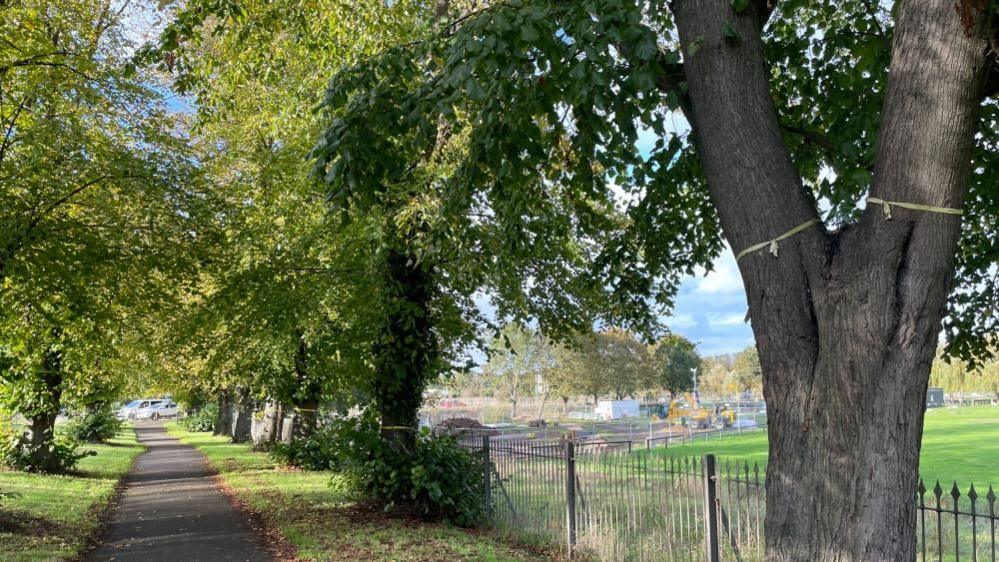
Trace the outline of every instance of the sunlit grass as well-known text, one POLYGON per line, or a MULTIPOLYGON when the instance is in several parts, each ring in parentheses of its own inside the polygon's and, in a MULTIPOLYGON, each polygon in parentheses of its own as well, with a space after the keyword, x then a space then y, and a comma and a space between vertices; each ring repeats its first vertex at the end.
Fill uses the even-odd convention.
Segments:
MULTIPOLYGON (((999 407, 989 406, 932 409, 927 411, 920 464, 920 473, 930 488, 936 480, 949 484, 956 481, 960 487, 965 489, 973 482, 978 488, 990 484, 999 486, 999 429, 999 407)), ((710 439, 683 445, 671 445, 668 450, 656 449, 657 453, 675 456, 698 456, 711 452, 723 460, 765 464, 767 460, 767 437, 764 431, 710 439)))
POLYGON ((136 441, 134 430, 128 428, 108 445, 84 445, 80 449, 97 451, 97 455, 84 458, 79 464, 78 474, 61 476, 30 474, 0 469, 0 492, 13 493, 13 497, 0 500, 0 560, 7 562, 54 561, 72 558, 84 548, 99 524, 97 516, 111 498, 117 483, 128 471, 134 460, 145 448, 136 441))

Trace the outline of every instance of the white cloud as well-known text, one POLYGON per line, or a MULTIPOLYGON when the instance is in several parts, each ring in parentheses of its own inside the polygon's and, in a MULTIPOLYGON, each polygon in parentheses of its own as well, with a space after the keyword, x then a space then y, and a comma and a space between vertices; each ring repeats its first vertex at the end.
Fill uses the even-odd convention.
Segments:
POLYGON ((745 321, 745 315, 738 313, 709 313, 707 316, 708 325, 713 328, 742 325, 745 321))
POLYGON ((678 315, 667 317, 665 320, 667 326, 671 328, 690 328, 695 327, 699 324, 693 314, 678 314, 678 315))
POLYGON ((727 249, 714 265, 714 270, 698 277, 695 291, 699 293, 712 294, 744 293, 744 286, 733 255, 730 249, 727 249))

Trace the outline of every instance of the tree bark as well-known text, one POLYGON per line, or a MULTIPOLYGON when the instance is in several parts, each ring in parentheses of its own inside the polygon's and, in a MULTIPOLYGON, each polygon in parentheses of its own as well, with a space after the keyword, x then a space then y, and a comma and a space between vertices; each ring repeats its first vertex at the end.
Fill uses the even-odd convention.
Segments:
POLYGON ((42 391, 47 395, 43 408, 31 415, 30 436, 29 442, 31 462, 34 471, 43 472, 58 472, 63 469, 59 461, 52 452, 52 445, 55 435, 55 424, 61 405, 62 386, 63 378, 61 352, 51 349, 46 351, 40 374, 41 381, 44 387, 42 391))
POLYGON ((294 416, 292 422, 292 441, 310 439, 317 426, 318 422, 319 397, 321 390, 318 383, 311 378, 308 368, 308 348, 304 338, 300 338, 295 360, 295 369, 298 386, 293 396, 292 404, 294 411, 294 416))
POLYGON ((312 436, 318 424, 318 415, 319 401, 314 398, 296 400, 294 404, 294 416, 292 422, 292 441, 307 440, 312 436))
MULTIPOLYGON (((915 491, 929 371, 954 270, 953 262, 960 230, 960 217, 895 208, 893 220, 886 220, 880 206, 870 205, 858 223, 829 234, 821 223, 781 242, 776 260, 765 249, 746 256, 739 261, 764 375, 764 394, 768 407, 770 452, 767 474, 766 552, 769 561, 894 561, 915 559, 915 491)), ((728 240, 735 252, 776 237, 818 216, 815 203, 800 181, 784 144, 770 96, 760 33, 768 14, 765 2, 755 0, 743 13, 736 13, 728 0, 674 0, 672 7, 683 46, 690 105, 685 109, 693 128, 697 149, 728 240), (724 32, 732 24, 738 37, 724 32)), ((967 187, 973 135, 984 87, 986 42, 966 34, 952 2, 907 0, 899 6, 871 194, 882 199, 959 208, 967 187)))
POLYGON ((248 389, 240 389, 237 404, 237 413, 235 421, 232 428, 231 439, 233 443, 245 443, 251 441, 252 418, 254 411, 254 406, 252 398, 248 389))
POLYGON ((270 400, 264 405, 263 417, 258 434, 254 438, 254 447, 260 449, 266 449, 271 445, 275 443, 279 437, 279 405, 275 402, 270 400))
POLYGON ((232 391, 225 390, 220 393, 218 401, 218 412, 213 434, 217 436, 226 435, 230 435, 232 430, 233 414, 233 408, 232 391))

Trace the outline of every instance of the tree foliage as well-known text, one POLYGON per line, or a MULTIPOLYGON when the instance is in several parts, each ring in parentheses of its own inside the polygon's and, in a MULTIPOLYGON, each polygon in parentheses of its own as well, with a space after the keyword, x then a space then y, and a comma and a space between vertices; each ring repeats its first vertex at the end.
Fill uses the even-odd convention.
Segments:
POLYGON ((139 73, 126 58, 132 47, 124 26, 128 8, 97 0, 74 0, 58 3, 17 0, 0 5, 0 24, 6 31, 0 46, 0 298, 1 399, 7 407, 32 419, 35 450, 43 451, 52 438, 51 422, 63 401, 81 406, 111 400, 123 386, 126 374, 144 370, 141 360, 151 325, 148 319, 176 305, 176 295, 191 279, 181 274, 197 260, 202 220, 212 209, 213 200, 202 188, 181 125, 166 106, 154 75, 139 73))
POLYGON ((694 373, 701 363, 701 358, 697 353, 694 344, 681 336, 672 334, 659 340, 651 350, 652 369, 650 371, 650 385, 665 390, 671 397, 681 393, 693 390, 694 384, 694 373))

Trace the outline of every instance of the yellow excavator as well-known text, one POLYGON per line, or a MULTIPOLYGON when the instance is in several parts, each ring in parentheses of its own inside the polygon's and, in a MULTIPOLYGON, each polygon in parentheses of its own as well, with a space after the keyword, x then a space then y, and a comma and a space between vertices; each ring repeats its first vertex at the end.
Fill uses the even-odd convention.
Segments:
POLYGON ((736 416, 735 412, 728 410, 727 406, 717 406, 713 409, 702 406, 696 392, 692 393, 684 393, 683 400, 675 397, 670 404, 668 415, 669 421, 682 423, 685 419, 693 428, 700 429, 718 428, 719 429, 733 427, 736 416))

